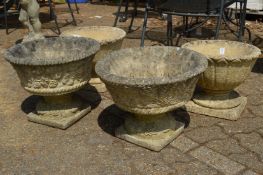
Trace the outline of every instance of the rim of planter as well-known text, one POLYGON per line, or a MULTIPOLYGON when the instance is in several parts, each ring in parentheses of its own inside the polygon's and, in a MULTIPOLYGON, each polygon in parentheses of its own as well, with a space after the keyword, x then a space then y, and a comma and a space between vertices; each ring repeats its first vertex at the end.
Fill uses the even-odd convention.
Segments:
POLYGON ((96 40, 102 45, 103 45, 116 42, 117 41, 125 38, 126 34, 126 32, 125 31, 121 29, 116 27, 106 26, 84 26, 82 27, 77 27, 67 30, 63 32, 62 32, 61 36, 70 36, 81 37, 85 37, 84 35, 78 34, 77 35, 77 31, 79 31, 83 30, 83 32, 88 32, 86 31, 91 30, 97 32, 106 31, 108 33, 112 32, 116 32, 119 34, 114 35, 110 35, 112 36, 105 39, 98 39, 95 37, 90 37, 96 40), (76 34, 73 33, 76 32, 76 34), (115 37, 112 37, 113 36, 115 37))
MULTIPOLYGON (((243 54, 232 56, 223 55, 217 54, 211 55, 213 54, 207 54, 199 52, 199 53, 203 54, 210 60, 219 61, 217 62, 224 61, 235 62, 251 60, 257 58, 261 55, 261 50, 257 47, 253 45, 241 42, 236 41, 224 40, 195 40, 197 41, 192 41, 184 44, 183 43, 182 48, 186 48, 192 50, 193 46, 202 46, 208 49, 206 45, 220 43, 230 44, 236 47, 240 47, 240 50, 248 49, 251 51, 244 55, 245 54, 243 54)), ((230 49, 232 48, 227 48, 230 49)))
POLYGON ((83 37, 64 36, 62 37, 54 37, 29 41, 14 45, 8 49, 5 53, 5 59, 10 62, 14 64, 23 65, 41 66, 52 65, 64 64, 84 59, 98 52, 100 48, 100 44, 96 40, 83 37), (72 54, 66 54, 62 56, 57 56, 55 60, 51 55, 39 55, 35 56, 29 53, 36 51, 36 46, 40 49, 39 45, 47 46, 54 50, 53 52, 60 52, 55 49, 63 49, 63 45, 68 43, 72 44, 73 47, 69 48, 71 49, 64 48, 63 52, 71 53, 72 54), (53 48, 50 47, 51 44, 53 44, 53 48), (73 57, 72 52, 75 53, 73 57), (21 55, 18 55, 20 51, 21 55))
POLYGON ((208 65, 207 57, 197 52, 187 49, 178 47, 164 46, 146 46, 148 47, 131 48, 123 49, 116 51, 114 51, 109 54, 102 59, 98 61, 95 67, 96 72, 102 80, 107 82, 121 85, 138 86, 143 86, 147 85, 152 86, 157 85, 172 84, 178 82, 185 81, 200 74, 205 71, 208 65), (158 49, 161 48, 172 49, 176 52, 180 51, 180 50, 195 54, 196 55, 195 59, 198 59, 198 63, 196 67, 193 69, 189 69, 187 72, 173 76, 169 77, 158 77, 140 78, 124 77, 114 74, 110 73, 109 68, 111 59, 116 59, 117 55, 124 56, 127 51, 131 50, 135 53, 137 52, 141 52, 145 49, 158 49))

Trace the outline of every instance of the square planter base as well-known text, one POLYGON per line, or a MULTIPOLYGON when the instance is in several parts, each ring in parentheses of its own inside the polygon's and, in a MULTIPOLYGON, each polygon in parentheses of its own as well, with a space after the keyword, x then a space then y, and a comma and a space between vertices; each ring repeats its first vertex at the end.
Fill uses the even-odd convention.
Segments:
POLYGON ((216 109, 208 108, 201 106, 197 104, 192 101, 190 101, 185 105, 184 110, 191 112, 208 116, 220 118, 230 120, 238 120, 240 117, 247 103, 247 97, 241 97, 241 104, 238 106, 234 108, 228 109, 216 109))
POLYGON ((177 127, 173 130, 168 130, 170 131, 165 132, 155 135, 148 135, 144 136, 138 135, 130 135, 127 131, 123 125, 116 129, 115 132, 115 136, 119 138, 127 141, 142 147, 146 148, 150 150, 156 151, 160 151, 177 137, 183 132, 185 124, 181 122, 174 120, 174 123, 175 121, 177 127))
MULTIPOLYGON (((28 114, 27 116, 29 121, 45 125, 61 129, 65 129, 72 125, 77 121, 83 117, 88 113, 91 111, 91 106, 88 104, 82 99, 78 98, 81 105, 73 112, 69 110, 51 110, 46 112, 42 112, 40 115, 39 113, 35 111, 28 114)), ((40 99, 39 104, 41 101, 40 99)))
POLYGON ((32 112, 28 114, 28 119, 29 121, 45 125, 61 129, 66 129, 77 121, 83 117, 92 110, 90 106, 80 111, 74 115, 68 116, 55 116, 55 117, 51 115, 47 117, 48 116, 44 116, 38 115, 32 112))

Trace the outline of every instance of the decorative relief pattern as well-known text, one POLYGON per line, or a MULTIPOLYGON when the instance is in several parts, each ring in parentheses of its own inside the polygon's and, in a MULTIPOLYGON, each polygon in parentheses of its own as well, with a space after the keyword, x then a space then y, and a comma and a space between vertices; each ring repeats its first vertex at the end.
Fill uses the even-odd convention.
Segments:
POLYGON ((31 92, 39 94, 46 93, 55 93, 61 90, 65 92, 78 88, 78 86, 82 86, 83 84, 87 83, 90 78, 90 74, 91 68, 90 64, 86 59, 81 61, 75 62, 71 62, 67 64, 50 66, 29 66, 13 65, 17 72, 20 78, 22 86, 27 90, 31 92))
POLYGON ((156 114, 166 112, 181 106, 185 103, 190 99, 192 95, 198 79, 198 76, 197 76, 183 82, 171 84, 159 85, 131 87, 127 86, 118 85, 107 82, 107 87, 111 94, 114 102, 120 107, 127 111, 134 113, 149 114, 156 114))

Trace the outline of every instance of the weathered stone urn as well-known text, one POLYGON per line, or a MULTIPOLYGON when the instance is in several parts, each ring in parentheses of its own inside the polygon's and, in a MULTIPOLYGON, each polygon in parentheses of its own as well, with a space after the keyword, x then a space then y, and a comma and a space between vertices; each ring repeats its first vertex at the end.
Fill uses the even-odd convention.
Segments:
POLYGON ((83 27, 77 27, 66 31, 61 34, 63 36, 77 36, 95 39, 95 40, 99 42, 101 46, 99 51, 95 56, 93 60, 92 79, 91 77, 90 84, 94 86, 95 86, 99 93, 100 92, 104 92, 108 89, 105 88, 105 84, 103 84, 96 74, 95 71, 95 65, 97 61, 101 59, 111 51, 115 50, 119 50, 121 48, 123 40, 126 36, 126 32, 123 30, 119 28, 107 26, 87 26, 83 27))
POLYGON ((16 45, 8 49, 5 55, 6 60, 10 62, 16 71, 20 79, 21 84, 24 89, 33 94, 43 96, 43 98, 37 103, 35 111, 28 114, 28 120, 34 122, 62 129, 65 129, 84 116, 90 111, 91 107, 80 98, 71 94, 87 84, 91 77, 92 59, 100 47, 98 42, 94 40, 78 37, 56 37, 31 41, 16 45))
POLYGON ((193 112, 215 117, 217 117, 232 120, 237 120, 244 109, 247 102, 247 98, 239 95, 234 89, 240 85, 248 76, 256 60, 261 53, 260 49, 254 46, 247 44, 239 42, 234 41, 214 40, 200 40, 187 43, 182 46, 183 48, 187 48, 198 52, 208 57, 208 67, 199 80, 198 85, 201 89, 195 93, 193 100, 186 105, 187 110, 193 112))
POLYGON ((97 74, 105 84, 117 106, 131 114, 125 117, 125 123, 115 131, 116 136, 120 138, 141 146, 155 151, 159 151, 177 137, 183 131, 184 123, 177 121, 170 111, 172 111, 188 102, 191 98, 200 74, 207 68, 207 60, 201 54, 185 49, 173 47, 147 47, 143 48, 136 48, 124 49, 112 52, 103 59, 97 62, 95 70, 97 74))

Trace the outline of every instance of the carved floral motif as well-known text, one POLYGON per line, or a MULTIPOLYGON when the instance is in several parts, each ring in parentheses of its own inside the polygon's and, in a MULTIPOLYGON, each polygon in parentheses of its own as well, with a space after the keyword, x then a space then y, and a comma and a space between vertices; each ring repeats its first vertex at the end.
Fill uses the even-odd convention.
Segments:
POLYGON ((50 66, 21 66, 13 65, 17 72, 20 78, 22 86, 27 90, 31 92, 35 92, 40 90, 52 93, 52 91, 57 91, 55 90, 61 89, 67 91, 67 89, 75 88, 81 84, 86 83, 89 78, 89 73, 91 70, 91 66, 87 66, 87 64, 91 64, 86 60, 76 62, 72 62, 64 65, 50 66), (89 69, 86 68, 89 67, 89 69))

